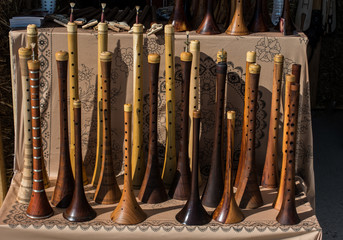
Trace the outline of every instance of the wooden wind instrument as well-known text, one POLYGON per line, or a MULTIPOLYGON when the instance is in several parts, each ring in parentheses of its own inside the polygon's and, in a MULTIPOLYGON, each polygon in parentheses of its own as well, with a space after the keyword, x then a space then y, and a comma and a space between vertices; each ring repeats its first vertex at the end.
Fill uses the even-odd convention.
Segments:
POLYGON ((188 200, 185 205, 180 212, 177 213, 176 218, 177 221, 183 224, 190 225, 203 225, 208 223, 211 221, 211 217, 204 208, 201 202, 199 195, 198 177, 198 173, 197 168, 198 170, 199 150, 199 140, 200 122, 201 114, 200 110, 195 110, 193 114, 193 141, 194 139, 193 146, 193 152, 192 150, 193 157, 192 168, 193 166, 191 185, 191 191, 188 200))
POLYGON ((72 200, 69 206, 63 214, 63 217, 69 221, 74 222, 82 222, 91 220, 96 217, 96 213, 93 209, 89 204, 85 195, 83 184, 83 180, 82 167, 83 163, 82 159, 81 124, 81 104, 80 100, 76 100, 73 102, 74 116, 74 127, 75 133, 74 131, 75 143, 75 183, 73 195, 72 200))
POLYGON ((234 137, 235 121, 235 111, 227 111, 227 150, 225 180, 225 184, 222 198, 219 204, 213 213, 212 217, 213 219, 222 223, 229 224, 241 222, 245 218, 242 212, 238 206, 234 197, 233 184, 232 172, 233 160, 234 137))
POLYGON ((185 10, 184 7, 185 1, 183 0, 176 0, 174 4, 174 7, 173 12, 169 20, 169 24, 172 24, 174 27, 174 31, 176 32, 180 32, 187 31, 191 30, 190 25, 188 21, 187 17, 184 10, 185 10))
POLYGON ((124 129, 125 132, 124 137, 125 141, 124 146, 125 147, 124 156, 125 156, 124 161, 125 166, 124 169, 124 180, 123 193, 119 203, 111 215, 111 220, 118 224, 124 224, 126 225, 137 224, 145 220, 147 217, 146 213, 144 212, 137 202, 133 191, 131 173, 131 131, 132 109, 132 104, 124 104, 124 120, 125 124, 124 129))
POLYGON ((301 69, 301 65, 299 64, 292 64, 292 75, 296 76, 295 77, 295 83, 300 83, 301 69))
POLYGON ((256 62, 256 52, 254 51, 248 51, 246 55, 246 73, 245 84, 244 105, 243 120, 242 133, 241 144, 239 162, 235 180, 234 187, 236 187, 237 189, 240 179, 242 170, 244 167, 245 163, 246 147, 247 139, 248 111, 248 107, 249 87, 250 84, 249 79, 249 75, 250 77, 249 70, 249 66, 254 63, 256 62))
POLYGON ((111 74, 112 52, 102 52, 100 56, 101 67, 102 91, 102 100, 103 136, 102 159, 102 165, 98 183, 95 193, 94 198, 95 202, 102 204, 112 204, 119 201, 121 196, 121 192, 117 183, 116 178, 114 171, 113 165, 111 145, 111 111, 110 98, 111 90, 110 86, 111 78, 111 74))
POLYGON ((245 35, 249 34, 249 31, 245 23, 243 9, 243 0, 236 0, 236 8, 231 22, 225 33, 229 35, 245 35))
POLYGON ((296 131, 297 123, 298 107, 299 87, 299 83, 295 83, 290 86, 289 107, 289 112, 288 133, 287 144, 286 161, 285 179, 282 180, 285 181, 284 188, 284 195, 282 201, 281 208, 276 218, 278 222, 284 225, 293 225, 299 223, 300 219, 298 215, 296 210, 295 197, 295 161, 296 139, 296 131))
POLYGON ((102 162, 102 154, 103 138, 103 134, 102 136, 103 131, 102 100, 102 88, 101 71, 100 56, 102 52, 107 51, 108 45, 108 25, 105 21, 104 13, 101 18, 103 20, 98 25, 98 76, 97 81, 98 79, 97 86, 97 139, 96 158, 94 171, 91 184, 96 187, 98 183, 101 170, 102 162))
POLYGON ((206 12, 202 21, 200 25, 197 29, 196 32, 199 34, 212 35, 216 34, 220 34, 220 31, 215 21, 213 14, 213 0, 207 0, 207 7, 206 12))
POLYGON ((168 187, 171 185, 175 174, 177 161, 176 158, 175 132, 175 60, 174 56, 175 52, 175 42, 174 29, 171 24, 167 24, 164 29, 165 33, 165 70, 166 92, 166 130, 167 132, 165 150, 165 156, 162 177, 164 184, 168 187))
POLYGON ((3 152, 2 135, 1 126, 0 124, 0 209, 2 205, 4 200, 7 193, 7 181, 6 174, 5 161, 4 157, 3 152))
POLYGON ((255 165, 255 135, 257 103, 258 87, 261 67, 257 64, 251 64, 249 67, 249 79, 248 116, 247 127, 247 136, 246 151, 244 168, 242 168, 241 177, 237 189, 235 196, 236 201, 239 207, 242 208, 252 209, 257 208, 263 205, 263 202, 259 186, 257 180, 255 165))
POLYGON ((269 126, 268 141, 264 166, 262 178, 261 185, 266 188, 277 188, 279 180, 278 167, 278 151, 277 147, 278 143, 278 133, 279 119, 280 99, 281 85, 283 73, 283 63, 284 59, 283 55, 276 54, 274 58, 273 86, 272 95, 270 117, 269 126))
POLYGON ((276 210, 280 210, 283 201, 285 185, 286 168, 287 164, 287 147, 289 127, 288 122, 289 124, 290 108, 288 107, 290 100, 290 93, 291 85, 295 84, 295 76, 293 75, 287 74, 286 77, 285 89, 285 93, 284 120, 283 134, 282 147, 282 161, 281 174, 279 188, 277 196, 273 204, 273 206, 276 210))
POLYGON ((225 87, 227 71, 227 55, 226 51, 222 50, 217 52, 217 59, 216 74, 217 78, 216 93, 216 105, 215 122, 214 137, 214 141, 211 159, 211 166, 209 175, 208 180, 203 193, 202 198, 202 204, 209 207, 217 207, 221 199, 223 192, 224 186, 222 166, 223 166, 222 146, 223 140, 223 119, 224 111, 225 91, 225 87))
POLYGON ((33 177, 32 168, 33 155, 32 154, 32 135, 31 114, 30 91, 29 74, 27 62, 31 59, 32 51, 28 48, 20 48, 18 51, 19 56, 20 70, 21 74, 22 86, 23 101, 22 103, 25 110, 23 116, 24 114, 24 162, 21 181, 20 186, 17 197, 17 202, 24 204, 28 204, 31 198, 33 177))
POLYGON ((67 100, 67 79, 68 57, 68 53, 64 51, 60 51, 55 54, 57 66, 58 78, 59 83, 60 111, 60 158, 58 175, 53 195, 51 200, 51 204, 57 207, 64 208, 68 207, 71 201, 73 195, 74 187, 74 179, 71 167, 70 157, 69 150, 68 127, 67 100))
POLYGON ((252 32, 265 32, 269 31, 269 29, 265 22, 262 11, 262 0, 256 0, 256 2, 254 14, 252 19, 249 25, 249 30, 252 32))
POLYGON ((133 116, 133 134, 132 167, 132 183, 134 188, 138 188, 141 186, 145 171, 144 153, 143 142, 143 95, 143 24, 133 24, 133 50, 134 68, 133 72, 134 82, 134 93, 133 116))
MULTIPOLYGON (((42 148, 40 112, 40 100, 39 79, 40 61, 36 59, 34 52, 33 54, 33 60, 27 61, 28 67, 30 83, 31 107, 32 129, 33 162, 33 178, 32 193, 30 201, 28 207, 26 211, 26 215, 30 218, 35 219, 40 219, 47 218, 53 215, 53 210, 50 205, 45 192, 44 187, 43 177, 42 158, 42 148)), ((34 51, 35 45, 33 42, 32 47, 33 51, 34 51)))
MULTIPOLYGON (((71 3, 72 9, 71 7, 70 21, 67 26, 68 45, 69 61, 69 76, 70 94, 69 92, 70 98, 70 122, 73 123, 74 121, 74 101, 79 99, 78 75, 78 58, 77 29, 77 25, 73 21, 73 7, 75 4, 71 3)), ((71 164, 74 177, 75 175, 75 136, 74 124, 71 124, 70 129, 70 154, 71 164)), ((83 181, 84 185, 88 184, 88 180, 87 178, 85 169, 82 163, 82 167, 83 181)))
POLYGON ((188 199, 191 187, 191 176, 189 164, 188 151, 188 133, 189 102, 189 98, 190 78, 192 62, 192 53, 188 52, 188 45, 186 51, 181 53, 180 57, 181 61, 182 76, 183 80, 182 85, 182 103, 181 124, 180 129, 181 135, 179 140, 180 144, 177 164, 177 168, 175 174, 173 182, 169 190, 169 197, 180 200, 186 200, 188 199))
POLYGON ((159 72, 160 56, 157 54, 148 54, 149 78, 149 97, 150 95, 149 104, 150 108, 149 125, 149 151, 147 165, 145 174, 138 196, 139 200, 145 203, 154 204, 166 201, 168 198, 161 176, 159 168, 157 146, 158 142, 157 135, 157 122, 158 100, 158 84, 159 72))

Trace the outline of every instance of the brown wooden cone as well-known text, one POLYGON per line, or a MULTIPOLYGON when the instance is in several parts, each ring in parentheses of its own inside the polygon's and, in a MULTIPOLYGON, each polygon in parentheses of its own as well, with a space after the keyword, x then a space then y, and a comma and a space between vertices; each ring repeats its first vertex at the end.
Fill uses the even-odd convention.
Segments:
POLYGON ((225 32, 226 34, 231 35, 245 35, 249 34, 249 31, 246 25, 244 20, 243 9, 243 0, 236 0, 236 8, 234 16, 229 26, 225 32))

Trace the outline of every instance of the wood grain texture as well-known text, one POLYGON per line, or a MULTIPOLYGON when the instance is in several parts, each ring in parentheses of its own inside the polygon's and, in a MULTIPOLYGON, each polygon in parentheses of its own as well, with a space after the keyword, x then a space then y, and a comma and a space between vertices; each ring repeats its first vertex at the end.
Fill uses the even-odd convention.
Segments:
MULTIPOLYGON (((235 5, 235 9, 233 17, 231 22, 225 33, 229 35, 245 35, 249 34, 249 31, 245 23, 244 17, 243 4, 243 0, 236 0, 235 5)), ((232 7, 231 10, 232 12, 232 7)))
POLYGON ((214 9, 213 10, 214 0, 207 0, 207 7, 206 12, 202 21, 200 25, 197 29, 196 31, 198 34, 211 35, 220 34, 220 31, 216 23, 213 15, 214 9))

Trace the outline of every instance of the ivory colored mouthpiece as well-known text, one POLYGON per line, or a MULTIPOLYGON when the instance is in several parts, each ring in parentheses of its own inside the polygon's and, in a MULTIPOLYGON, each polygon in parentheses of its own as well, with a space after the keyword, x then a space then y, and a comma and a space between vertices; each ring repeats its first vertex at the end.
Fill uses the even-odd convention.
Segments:
POLYGON ((226 62, 227 60, 227 52, 223 50, 221 50, 217 52, 217 62, 226 62))
POLYGON ((277 63, 283 63, 284 59, 284 56, 280 54, 278 54, 274 56, 274 62, 277 63))
POLYGON ((193 118, 201 118, 201 111, 199 110, 194 110, 193 113, 193 118))
POLYGON ((255 63, 256 61, 256 52, 254 51, 248 51, 246 55, 246 62, 255 63))
POLYGON ((97 26, 98 26, 98 32, 108 32, 108 24, 104 22, 99 22, 97 26))
POLYGON ((291 74, 286 74, 286 78, 285 76, 286 80, 286 82, 289 82, 294 83, 295 81, 295 75, 291 74))
POLYGON ((30 35, 37 35, 38 31, 37 30, 37 26, 34 24, 29 24, 27 27, 27 34, 30 35))
POLYGON ((181 61, 188 62, 192 61, 192 55, 193 57, 192 53, 188 52, 182 52, 180 55, 180 57, 181 61))
POLYGON ((108 51, 105 51, 101 53, 100 56, 100 61, 105 62, 111 62, 112 60, 112 53, 108 51))
POLYGON ((74 108, 81 108, 81 101, 79 100, 75 100, 73 104, 74 108))
POLYGON ((191 40, 190 43, 190 51, 199 51, 200 49, 200 41, 198 40, 191 40))
POLYGON ((169 24, 165 25, 165 29, 164 27, 165 34, 174 34, 174 28, 172 24, 169 24))
POLYGON ((30 60, 26 63, 28 64, 28 69, 31 70, 39 70, 40 68, 40 61, 38 60, 30 60))
POLYGON ((252 74, 259 74, 261 69, 261 66, 259 64, 253 63, 255 64, 250 64, 249 69, 249 73, 252 74))
POLYGON ((124 104, 124 112, 132 112, 132 104, 124 104))
POLYGON ((160 55, 159 55, 155 53, 151 53, 153 54, 149 54, 148 57, 148 63, 153 63, 157 64, 155 63, 160 63, 160 55))
POLYGON ((227 111, 227 119, 235 119, 235 111, 227 111))
POLYGON ((22 48, 24 47, 20 48, 19 48, 18 52, 19 56, 19 58, 24 58, 26 59, 31 57, 32 53, 31 49, 27 48, 22 48))
POLYGON ((67 61, 68 59, 68 52, 64 51, 57 51, 55 55, 56 61, 67 61))
POLYGON ((67 27, 67 32, 70 33, 76 33, 77 31, 77 24, 74 22, 68 22, 67 27))
POLYGON ((133 33, 143 33, 143 25, 141 24, 134 24, 133 27, 133 33))

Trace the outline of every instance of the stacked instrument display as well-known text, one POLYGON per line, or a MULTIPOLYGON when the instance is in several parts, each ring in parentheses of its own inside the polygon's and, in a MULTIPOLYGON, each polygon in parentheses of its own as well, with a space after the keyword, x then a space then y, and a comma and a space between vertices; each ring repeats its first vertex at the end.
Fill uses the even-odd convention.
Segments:
POLYGON ((5 167, 5 161, 3 153, 2 135, 1 128, 1 124, 0 127, 0 209, 2 205, 6 195, 7 191, 7 181, 5 167))
POLYGON ((174 27, 175 32, 178 32, 187 31, 191 30, 188 21, 187 17, 184 10, 184 0, 176 0, 174 6, 173 12, 170 18, 169 23, 173 25, 174 27))
MULTIPOLYGON (((43 177, 42 162, 41 160, 42 156, 42 148, 40 112, 39 78, 40 66, 40 61, 35 59, 35 55, 33 52, 33 60, 27 61, 28 67, 30 83, 31 107, 32 129, 33 162, 33 178, 32 193, 30 201, 28 207, 26 211, 26 215, 30 218, 35 219, 40 219, 47 218, 53 215, 53 211, 50 205, 45 192, 44 187, 43 177)), ((32 51, 34 52, 35 45, 33 42, 32 47, 32 51)))
POLYGON ((176 156, 175 133, 175 61, 174 57, 175 51, 175 43, 174 28, 170 23, 165 26, 165 71, 166 93, 166 129, 167 137, 166 135, 165 155, 162 176, 163 181, 166 186, 170 186, 173 180, 175 174, 176 168, 176 156))
POLYGON ((119 201, 121 194, 119 187, 117 183, 116 178, 114 171, 113 165, 111 145, 111 113, 110 96, 111 92, 110 90, 111 74, 112 52, 102 52, 100 56, 101 67, 102 89, 102 100, 103 136, 102 159, 102 165, 98 183, 94 197, 95 202, 102 204, 112 204, 119 201))
POLYGON ((277 188, 279 179, 278 168, 278 151, 277 147, 278 143, 278 135, 280 100, 281 85, 283 73, 283 63, 284 59, 283 55, 276 54, 274 58, 273 86, 272 95, 270 116, 269 127, 268 141, 264 166, 261 184, 263 187, 270 188, 277 188))
POLYGON ((211 159, 211 166, 208 180, 203 193, 202 198, 202 202, 205 206, 212 207, 216 207, 219 203, 221 199, 223 192, 224 187, 222 166, 223 166, 222 146, 223 142, 223 119, 224 111, 225 91, 225 87, 227 71, 227 55, 226 51, 222 50, 217 53, 217 59, 216 74, 217 78, 216 97, 216 107, 214 133, 214 141, 211 159))
POLYGON ((199 147, 199 139, 200 123, 200 119, 201 115, 200 110, 196 110, 193 114, 193 141, 194 139, 193 146, 193 152, 192 150, 193 157, 192 166, 193 172, 192 170, 191 191, 188 200, 185 205, 180 212, 178 212, 176 216, 176 220, 183 224, 190 225, 203 225, 209 223, 211 219, 210 215, 206 211, 201 203, 199 195, 198 177, 198 173, 199 147))
POLYGON ((79 100, 75 100, 73 104, 74 113, 75 147, 75 183, 73 195, 72 200, 69 206, 63 214, 63 217, 69 221, 74 222, 82 222, 91 220, 96 217, 96 213, 89 204, 85 195, 83 184, 82 167, 83 163, 82 158, 82 152, 81 145, 82 147, 81 138, 81 103, 79 100))
POLYGON ((236 187, 237 189, 240 179, 242 170, 244 167, 245 163, 246 147, 247 139, 248 111, 248 107, 249 87, 250 82, 249 79, 249 75, 250 77, 249 71, 249 67, 251 64, 256 62, 256 52, 252 51, 248 51, 246 55, 246 71, 245 86, 244 103, 243 120, 242 133, 240 153, 239 162, 237 171, 235 179, 234 187, 236 187))
POLYGON ((21 203, 25 204, 29 203, 31 197, 32 187, 32 159, 33 161, 32 152, 32 135, 31 114, 30 91, 29 75, 27 61, 31 59, 32 51, 28 48, 21 48, 18 50, 19 58, 20 68, 22 84, 23 106, 25 110, 24 113, 24 162, 21 181, 20 186, 17 197, 17 201, 21 203))
POLYGON ((265 22, 262 11, 262 0, 257 0, 256 3, 255 7, 255 11, 253 17, 249 26, 249 30, 252 32, 265 32, 269 31, 269 30, 265 22))
POLYGON ((220 31, 215 21, 213 14, 213 10, 214 0, 207 0, 207 6, 205 15, 200 25, 197 29, 196 32, 200 34, 210 35, 219 34, 220 34, 220 31))
POLYGON ((226 165, 225 184, 222 198, 219 204, 214 212, 212 216, 213 219, 222 223, 229 224, 240 222, 244 219, 244 216, 237 204, 234 197, 233 184, 232 172, 233 160, 234 136, 235 122, 235 111, 228 111, 227 114, 227 156, 226 165))
POLYGON ((189 96, 190 78, 192 62, 192 53, 188 52, 187 48, 186 52, 182 52, 180 56, 183 81, 182 84, 182 103, 181 124, 180 129, 181 135, 179 140, 180 144, 178 158, 177 167, 173 182, 169 190, 169 196, 172 198, 182 200, 187 200, 189 196, 191 185, 191 179, 188 154, 188 127, 189 105, 189 96))
POLYGON ((157 146, 158 142, 157 135, 157 121, 158 99, 158 82, 159 72, 160 56, 157 54, 148 54, 149 78, 149 97, 150 95, 149 104, 150 109, 149 124, 149 149, 147 165, 145 175, 138 196, 139 200, 145 203, 153 204, 163 202, 167 200, 168 198, 160 173, 158 159, 158 155, 157 146))
POLYGON ((124 180, 123 193, 119 203, 116 208, 111 215, 111 220, 115 222, 115 223, 128 225, 133 224, 137 224, 145 220, 147 216, 141 208, 137 202, 134 194, 132 186, 131 169, 131 130, 132 108, 132 104, 124 104, 124 132, 125 130, 124 137, 125 141, 124 145, 125 149, 124 154, 124 180))
POLYGON ((259 186, 257 182, 257 178, 255 166, 255 142, 256 120, 257 103, 258 87, 261 67, 257 64, 251 64, 249 67, 249 82, 248 109, 248 113, 247 117, 248 119, 246 129, 247 127, 247 134, 246 153, 244 159, 245 163, 241 171, 241 176, 238 185, 235 197, 237 204, 242 208, 252 209, 257 208, 263 205, 263 202, 259 186))
POLYGON ((133 67, 134 88, 133 119, 133 134, 132 167, 132 177, 133 181, 132 183, 134 188, 138 188, 141 186, 145 171, 144 153, 143 142, 143 24, 133 24, 133 67))
POLYGON ((71 167, 70 156, 69 151, 68 128, 67 101, 67 77, 68 57, 68 53, 64 51, 60 51, 55 54, 57 66, 58 78, 59 83, 60 111, 60 158, 58 175, 53 195, 51 201, 52 205, 59 207, 64 208, 68 207, 71 201, 73 195, 74 187, 74 179, 71 167))
MULTIPOLYGON (((243 0, 236 0, 235 9, 234 15, 230 24, 225 33, 231 35, 245 35, 249 34, 248 28, 247 27, 245 23, 243 12, 243 0)), ((230 7, 232 7, 231 10, 233 9, 233 6, 230 7)))

